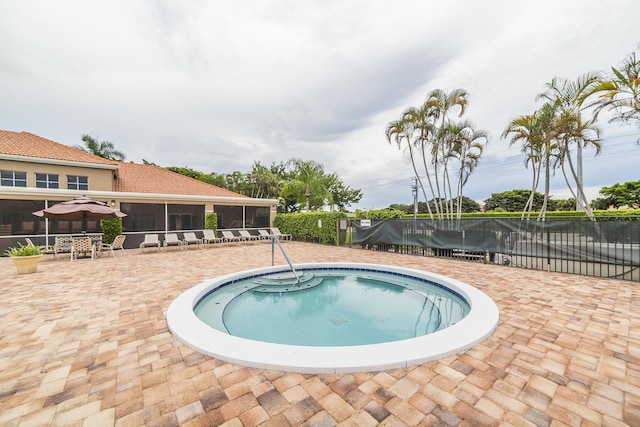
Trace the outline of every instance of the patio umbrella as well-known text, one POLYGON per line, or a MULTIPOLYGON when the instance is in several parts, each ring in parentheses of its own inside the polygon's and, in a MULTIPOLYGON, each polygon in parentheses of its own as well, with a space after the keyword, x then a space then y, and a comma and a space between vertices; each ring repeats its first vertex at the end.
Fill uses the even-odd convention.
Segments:
POLYGON ((51 218, 61 218, 73 220, 82 220, 82 229, 85 233, 88 219, 102 219, 128 216, 126 214, 110 207, 105 203, 98 201, 86 196, 82 196, 69 201, 61 202, 45 209, 34 212, 32 213, 38 217, 51 218))

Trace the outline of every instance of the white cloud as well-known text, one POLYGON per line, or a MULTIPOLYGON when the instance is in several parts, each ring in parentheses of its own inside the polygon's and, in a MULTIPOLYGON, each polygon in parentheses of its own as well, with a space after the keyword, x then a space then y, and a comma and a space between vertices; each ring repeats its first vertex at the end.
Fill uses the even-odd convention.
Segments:
MULTIPOLYGON (((632 0, 607 3, 605 17, 601 1, 544 1, 395 1, 303 2, 279 0, 265 2, 141 1, 91 2, 64 0, 54 2, 9 0, 2 3, 0 41, 4 52, 0 60, 0 129, 27 131, 67 144, 80 144, 80 135, 87 133, 112 142, 133 161, 147 160, 163 165, 186 166, 208 172, 248 171, 255 160, 267 165, 294 157, 318 161, 329 171, 338 173, 350 187, 363 189, 362 207, 370 208, 411 202, 411 167, 384 137, 385 126, 409 106, 420 104, 430 89, 466 88, 472 95, 467 117, 493 137, 479 168, 465 189, 472 199, 485 199, 493 192, 529 187, 529 172, 524 167, 518 149, 498 139, 505 125, 514 116, 530 113, 537 107, 535 97, 554 75, 574 78, 585 72, 617 66, 640 40, 637 22, 640 4, 632 0)), ((596 187, 629 180, 633 166, 605 149, 598 159, 585 161, 585 184, 596 187)), ((557 194, 564 184, 553 180, 557 194)), ((609 125, 605 136, 620 129, 609 125)), ((637 135, 636 127, 623 130, 637 135)))

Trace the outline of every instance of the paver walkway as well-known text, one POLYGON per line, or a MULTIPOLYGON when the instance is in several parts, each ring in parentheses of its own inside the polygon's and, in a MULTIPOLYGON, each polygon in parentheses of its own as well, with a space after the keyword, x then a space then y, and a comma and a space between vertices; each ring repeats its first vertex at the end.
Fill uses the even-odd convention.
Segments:
MULTIPOLYGON (((84 425, 89 426, 215 426, 280 426, 293 425, 322 426, 427 425, 460 426, 504 425, 525 426, 640 426, 640 283, 523 270, 515 268, 290 242, 284 245, 293 262, 333 261, 390 264, 422 269, 450 276, 480 288, 495 300, 500 310, 500 322, 495 332, 486 340, 464 353, 406 369, 339 375, 305 375, 247 368, 206 357, 179 343, 166 328, 165 313, 172 300, 184 290, 209 277, 240 270, 271 265, 270 246, 262 244, 140 254, 130 249, 125 257, 73 261, 45 259, 36 274, 17 275, 10 259, 0 257, 0 426, 84 425)), ((278 265, 285 261, 276 255, 278 265)))

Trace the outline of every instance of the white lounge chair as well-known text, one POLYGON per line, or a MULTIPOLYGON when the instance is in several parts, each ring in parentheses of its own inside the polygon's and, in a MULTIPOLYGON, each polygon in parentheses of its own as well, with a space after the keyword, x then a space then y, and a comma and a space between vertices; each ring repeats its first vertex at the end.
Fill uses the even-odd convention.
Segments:
POLYGON ((161 247, 158 235, 156 234, 146 234, 144 240, 139 246, 142 252, 144 252, 144 248, 149 247, 156 247, 158 252, 160 251, 160 247, 161 247))
POLYGON ((196 245, 197 248, 200 248, 203 243, 202 239, 196 237, 195 232, 187 232, 183 233, 183 244, 186 249, 189 245, 196 245))
POLYGON ((224 238, 216 237, 214 234, 213 230, 211 229, 204 229, 203 232, 203 243, 205 244, 222 243, 224 238))
POLYGON ((165 234, 165 239, 163 243, 166 250, 169 246, 177 246, 178 250, 182 250, 183 246, 183 241, 179 240, 176 233, 169 233, 165 234))
POLYGON ((222 230, 221 233, 225 242, 228 243, 234 243, 243 242, 245 239, 242 237, 234 235, 232 231, 228 230, 222 230))
POLYGON ((239 230, 239 232, 240 236, 244 238, 245 240, 249 242, 251 241, 255 241, 259 240, 259 237, 250 234, 249 231, 245 230, 239 230))
POLYGON ((292 235, 290 234, 282 234, 278 228, 276 227, 272 227, 271 230, 272 235, 278 237, 280 241, 281 240, 290 240, 292 239, 292 235))
POLYGON ((118 235, 111 244, 106 243, 102 242, 99 247, 96 248, 100 255, 103 251, 109 251, 114 258, 115 256, 114 249, 116 250, 120 249, 123 255, 125 255, 124 247, 123 247, 126 236, 122 235, 118 235))
POLYGON ((264 240, 270 240, 272 236, 271 235, 268 231, 261 229, 259 229, 258 232, 259 233, 259 237, 264 240))

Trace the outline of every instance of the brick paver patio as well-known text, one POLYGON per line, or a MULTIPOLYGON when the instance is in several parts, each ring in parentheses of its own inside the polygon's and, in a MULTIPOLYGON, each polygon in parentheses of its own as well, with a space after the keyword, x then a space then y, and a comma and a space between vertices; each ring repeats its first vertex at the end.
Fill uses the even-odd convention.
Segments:
MULTIPOLYGON (((55 261, 48 255, 34 275, 16 275, 11 258, 0 258, 0 426, 78 425, 95 426, 215 426, 276 426, 297 425, 319 426, 430 425, 455 426, 507 425, 522 426, 640 426, 640 283, 522 270, 516 268, 324 246, 290 241, 284 245, 293 262, 332 261, 381 263, 423 269, 457 278, 480 288, 494 299, 500 310, 500 322, 495 332, 486 340, 464 353, 406 369, 339 375, 305 375, 247 368, 206 357, 179 343, 166 328, 165 313, 172 300, 184 290, 207 278, 244 269, 271 265, 270 246, 263 244, 141 254, 130 249, 125 257, 55 261)), ((277 264, 285 261, 276 254, 277 264)))

